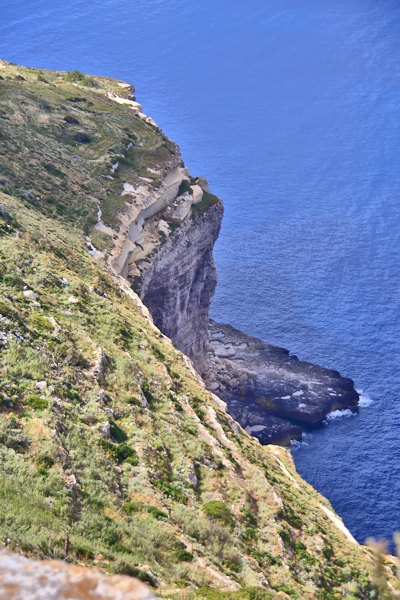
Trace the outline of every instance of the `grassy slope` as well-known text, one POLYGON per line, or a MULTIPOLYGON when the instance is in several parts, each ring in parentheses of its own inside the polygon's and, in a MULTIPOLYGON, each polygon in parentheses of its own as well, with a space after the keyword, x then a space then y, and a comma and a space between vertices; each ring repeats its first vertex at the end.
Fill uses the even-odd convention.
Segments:
POLYGON ((299 477, 285 449, 261 446, 234 423, 197 384, 184 359, 152 325, 128 288, 109 275, 103 262, 94 260, 85 249, 84 236, 95 222, 97 206, 90 196, 99 198, 106 221, 116 227, 122 181, 133 181, 155 164, 162 168, 176 153, 176 147, 157 130, 139 119, 130 109, 105 98, 104 91, 118 88, 113 80, 94 78, 95 87, 72 85, 63 74, 31 70, 1 62, 0 103, 0 539, 14 551, 38 557, 60 557, 90 565, 94 563, 109 571, 136 574, 159 586, 159 593, 193 593, 203 597, 224 595, 198 588, 236 588, 238 583, 243 590, 225 595, 250 598, 372 598, 377 583, 369 552, 346 541, 319 507, 329 504, 299 477), (123 151, 121 169, 113 180, 102 177, 123 151), (23 294, 29 289, 38 294, 35 301, 23 294), (79 132, 89 136, 85 143, 76 140, 79 132), (128 142, 136 144, 126 153, 128 142))

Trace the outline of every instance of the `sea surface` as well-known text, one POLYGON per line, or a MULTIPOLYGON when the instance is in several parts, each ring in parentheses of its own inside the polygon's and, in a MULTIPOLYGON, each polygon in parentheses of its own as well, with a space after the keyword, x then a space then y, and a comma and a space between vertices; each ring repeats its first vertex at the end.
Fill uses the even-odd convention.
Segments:
POLYGON ((246 0, 205 0, 198 2, 174 0, 0 0, 0 58, 30 66, 114 76, 135 83, 138 100, 162 128, 179 145, 192 174, 206 176, 213 191, 225 201, 225 218, 215 252, 219 281, 211 316, 289 350, 300 358, 338 369, 343 375, 352 377, 363 398, 358 415, 342 414, 311 434, 292 452, 299 472, 329 499, 355 537, 362 542, 369 536, 390 538, 400 527, 400 140, 400 3, 396 0, 246 0))

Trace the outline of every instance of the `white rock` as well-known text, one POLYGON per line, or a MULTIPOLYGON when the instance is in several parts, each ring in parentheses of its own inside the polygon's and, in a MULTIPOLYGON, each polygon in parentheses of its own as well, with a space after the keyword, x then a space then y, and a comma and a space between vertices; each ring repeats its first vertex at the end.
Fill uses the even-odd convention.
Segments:
POLYGON ((100 437, 105 438, 110 438, 111 432, 111 427, 109 422, 108 421, 100 427, 99 431, 100 437))
POLYGON ((36 301, 37 299, 37 294, 32 290, 31 290, 28 289, 23 291, 23 295, 27 298, 33 301, 36 301))
POLYGON ((191 186, 191 188, 193 195, 193 203, 195 204, 201 201, 203 197, 203 191, 201 187, 199 185, 195 184, 196 185, 191 186))
POLYGON ((79 302, 79 301, 76 297, 72 296, 70 296, 67 301, 71 304, 75 304, 79 302))
POLYGON ((155 122, 151 117, 146 117, 146 122, 154 126, 154 127, 158 128, 158 126, 155 122))
POLYGON ((192 198, 188 193, 177 198, 173 205, 168 207, 165 212, 165 218, 172 221, 179 222, 183 221, 188 215, 191 209, 192 202, 192 198))
POLYGON ((38 390, 43 390, 47 388, 47 382, 45 381, 40 381, 36 383, 35 388, 40 389, 38 390))

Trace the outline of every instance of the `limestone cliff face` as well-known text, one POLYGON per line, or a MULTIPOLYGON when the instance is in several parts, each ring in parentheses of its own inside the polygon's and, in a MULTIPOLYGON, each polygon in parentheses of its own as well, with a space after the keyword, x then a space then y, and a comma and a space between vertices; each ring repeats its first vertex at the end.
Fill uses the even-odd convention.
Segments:
MULTIPOLYGON (((175 146, 163 166, 147 167, 147 173, 153 177, 142 176, 123 183, 121 193, 127 207, 119 216, 121 224, 119 232, 111 231, 116 242, 110 258, 111 267, 127 280, 148 309, 156 326, 171 339, 175 347, 189 357, 209 390, 217 393, 226 404, 228 412, 245 428, 263 443, 285 443, 294 438, 301 438, 303 429, 322 422, 329 412, 358 405, 358 395, 351 380, 343 378, 336 372, 300 361, 286 350, 273 347, 228 326, 213 324, 209 327, 209 310, 217 279, 212 253, 220 228, 223 211, 221 200, 209 193, 207 183, 203 178, 193 178, 183 163, 178 150, 175 146)), ((117 162, 112 168, 113 177, 118 168, 117 162)), ((104 231, 101 221, 96 226, 104 231)))
POLYGON ((219 233, 222 215, 222 204, 217 203, 195 218, 190 219, 181 224, 158 251, 150 268, 145 272, 140 287, 140 297, 149 310, 157 327, 171 339, 176 347, 190 357, 199 373, 204 371, 208 345, 208 312, 217 281, 216 271, 212 255, 212 250, 219 233))
POLYGON ((208 186, 203 178, 193 179, 177 154, 164 172, 160 173, 161 184, 156 190, 142 183, 138 185, 124 184, 123 193, 129 200, 126 211, 120 217, 122 224, 117 242, 111 259, 113 268, 129 281, 149 310, 157 327, 172 340, 175 346, 190 358, 200 374, 204 371, 208 347, 208 312, 215 289, 217 279, 212 253, 214 244, 219 234, 223 210, 221 201, 208 192, 208 186))

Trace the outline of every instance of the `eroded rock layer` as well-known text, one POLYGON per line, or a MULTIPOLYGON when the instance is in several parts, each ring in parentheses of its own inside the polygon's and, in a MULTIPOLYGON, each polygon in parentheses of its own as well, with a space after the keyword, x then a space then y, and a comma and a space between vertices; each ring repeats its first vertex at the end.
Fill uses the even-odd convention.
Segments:
POLYGON ((199 216, 185 221, 175 233, 167 241, 144 276, 140 288, 141 299, 148 308, 157 327, 171 339, 176 347, 190 357, 199 373, 204 373, 208 344, 208 314, 211 301, 214 294, 217 278, 212 253, 213 246, 218 236, 222 214, 222 205, 217 203, 199 216))

